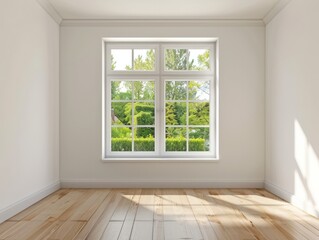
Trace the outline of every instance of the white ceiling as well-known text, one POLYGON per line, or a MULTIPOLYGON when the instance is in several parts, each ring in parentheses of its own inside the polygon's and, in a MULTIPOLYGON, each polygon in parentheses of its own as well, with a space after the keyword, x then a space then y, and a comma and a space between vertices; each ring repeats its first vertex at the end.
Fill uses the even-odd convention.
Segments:
POLYGON ((280 0, 48 0, 57 11, 63 19, 191 19, 209 19, 238 20, 263 19, 265 16, 280 0))

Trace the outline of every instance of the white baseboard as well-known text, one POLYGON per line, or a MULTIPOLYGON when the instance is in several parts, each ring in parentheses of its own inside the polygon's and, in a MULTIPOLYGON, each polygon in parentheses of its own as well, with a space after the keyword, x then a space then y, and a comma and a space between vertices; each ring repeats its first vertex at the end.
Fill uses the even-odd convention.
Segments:
POLYGON ((52 184, 28 196, 21 200, 16 202, 9 206, 1 210, 0 211, 0 223, 1 223, 12 217, 37 202, 54 192, 60 189, 60 181, 57 182, 52 184))
POLYGON ((265 182, 265 189, 281 198, 286 201, 290 203, 296 207, 316 217, 319 217, 319 206, 314 206, 309 200, 305 199, 303 199, 273 184, 268 182, 265 182))
POLYGON ((87 180, 65 179, 61 179, 61 187, 64 188, 264 188, 264 181, 224 181, 202 180, 197 180, 193 181, 187 180, 150 180, 140 180, 136 181, 128 180, 117 180, 113 181, 99 180, 87 180))

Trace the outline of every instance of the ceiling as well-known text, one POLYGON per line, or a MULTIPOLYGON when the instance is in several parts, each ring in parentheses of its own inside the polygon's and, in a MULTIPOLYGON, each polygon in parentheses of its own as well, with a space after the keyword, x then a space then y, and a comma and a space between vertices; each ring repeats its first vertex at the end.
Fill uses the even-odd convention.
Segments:
POLYGON ((133 19, 167 19, 174 20, 185 19, 189 20, 198 19, 248 20, 263 19, 267 14, 280 0, 48 0, 63 19, 114 19, 118 20, 133 19))

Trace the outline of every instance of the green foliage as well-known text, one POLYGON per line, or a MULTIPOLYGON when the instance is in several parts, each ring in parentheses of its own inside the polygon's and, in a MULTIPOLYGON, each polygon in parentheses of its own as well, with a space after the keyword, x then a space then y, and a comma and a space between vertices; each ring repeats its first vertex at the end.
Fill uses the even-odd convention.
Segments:
POLYGON ((147 138, 139 138, 135 139, 134 144, 134 150, 137 151, 155 151, 155 139, 153 137, 149 137, 147 138))
POLYGON ((205 140, 200 138, 195 138, 197 139, 190 139, 189 142, 189 151, 207 151, 205 144, 205 140))
POLYGON ((201 55, 198 55, 198 61, 199 65, 197 69, 198 70, 206 70, 210 69, 210 53, 208 50, 206 51, 201 55))
POLYGON ((148 112, 152 114, 153 116, 154 114, 154 105, 149 105, 146 103, 136 103, 134 104, 135 110, 137 113, 144 112, 148 112))
POLYGON ((114 70, 116 69, 116 60, 115 62, 114 57, 111 53, 111 69, 114 70))
POLYGON ((203 102, 199 103, 189 103, 189 124, 194 125, 209 125, 209 102, 203 102))
POLYGON ((186 145, 187 143, 186 138, 182 137, 178 137, 174 138, 167 138, 166 141, 166 151, 186 151, 187 147, 186 145))
POLYGON ((190 52, 187 50, 189 49, 167 49, 165 53, 165 57, 166 69, 169 70, 189 70, 193 69, 194 60, 190 61, 189 62, 190 52))
POLYGON ((112 138, 111 145, 112 152, 113 151, 122 151, 120 152, 127 151, 132 151, 132 139, 130 138, 112 138))
MULTIPOLYGON (((136 138, 134 142, 134 150, 137 151, 154 151, 155 149, 155 141, 153 137, 149 137, 147 138, 136 138)), ((186 151, 186 138, 178 137, 176 138, 167 138, 166 141, 166 151, 186 151)), ((132 138, 112 138, 112 151, 132 151, 132 138)), ((189 151, 207 151, 206 147, 205 146, 205 140, 203 139, 190 139, 189 142, 189 151)))
POLYGON ((155 97, 154 85, 154 81, 135 81, 134 84, 134 99, 139 100, 153 100, 155 97))
POLYGON ((166 99, 169 100, 186 100, 187 96, 187 82, 185 81, 166 81, 166 99))
POLYGON ((116 117, 117 117, 120 122, 121 123, 115 123, 120 125, 122 124, 126 125, 128 124, 127 113, 126 111, 125 113, 125 109, 130 108, 131 103, 119 102, 113 102, 112 104, 112 108, 114 112, 116 117))
POLYGON ((154 123, 154 116, 149 112, 142 112, 138 113, 135 117, 136 121, 136 125, 153 125, 154 123))
POLYGON ((126 127, 116 127, 114 128, 113 126, 112 131, 112 138, 123 138, 130 137, 132 133, 131 129, 126 127))
POLYGON ((177 125, 178 121, 177 123, 175 112, 174 103, 170 103, 170 102, 166 104, 166 125, 177 125))
POLYGON ((135 57, 133 64, 133 67, 127 66, 124 68, 129 71, 133 70, 142 71, 147 71, 154 70, 155 64, 155 51, 152 49, 151 49, 146 52, 146 58, 144 59, 142 55, 138 55, 136 59, 135 57))
MULTIPOLYGON (((154 104, 142 103, 133 103, 134 113, 135 114, 134 117, 135 125, 153 125, 154 121, 155 121, 154 116, 154 104), (142 124, 143 120, 144 121, 148 122, 150 124, 142 124), (145 113, 144 117, 146 117, 145 121, 143 118, 142 120, 142 117, 143 113, 145 113)), ((125 107, 124 113, 126 116, 125 120, 130 124, 132 124, 132 104, 130 103, 128 104, 126 104, 125 107)))
MULTIPOLYGON (((112 81, 111 90, 112 100, 126 100, 129 102, 113 102, 112 105, 113 110, 120 124, 128 125, 132 123, 132 117, 136 126, 147 125, 153 125, 155 121, 154 114, 154 103, 142 103, 137 100, 154 100, 155 96, 154 85, 154 81, 112 81), (134 116, 132 116, 132 108, 134 109, 134 116), (130 102, 133 99, 135 103, 130 102)), ((187 147, 186 134, 186 128, 178 127, 180 125, 186 125, 187 119, 186 102, 182 103, 174 102, 166 102, 166 124, 177 126, 174 128, 166 128, 166 151, 186 151, 187 147)), ((166 65, 166 69, 171 70, 204 70, 209 69, 209 50, 203 54, 198 56, 197 63, 190 59, 190 52, 186 49, 169 49, 165 57, 166 65)), ((209 94, 209 84, 208 86, 199 81, 166 81, 166 100, 185 100, 188 93, 188 100, 196 100, 208 89, 205 94, 209 94)), ((155 151, 155 128, 149 127, 137 127, 134 132, 134 151, 155 151)), ((112 129, 112 136, 111 145, 112 151, 124 151, 128 152, 133 151, 132 146, 132 130, 127 127, 116 127, 112 129)), ((209 125, 209 102, 199 102, 195 103, 189 102, 188 107, 189 117, 188 121, 190 125, 209 125)), ((189 151, 208 151, 206 143, 208 134, 208 128, 196 128, 196 130, 190 132, 188 146, 189 151)), ((151 50, 146 52, 146 57, 141 56, 137 56, 134 61, 131 68, 127 66, 125 70, 140 70, 144 71, 153 70, 155 65, 155 51, 151 50)), ((112 55, 111 58, 113 71, 117 66, 112 55)))

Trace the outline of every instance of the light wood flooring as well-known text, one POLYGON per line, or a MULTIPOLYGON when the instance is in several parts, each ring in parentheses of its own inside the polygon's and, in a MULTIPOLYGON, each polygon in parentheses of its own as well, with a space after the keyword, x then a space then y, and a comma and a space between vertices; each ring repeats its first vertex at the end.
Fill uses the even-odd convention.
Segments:
POLYGON ((32 240, 43 239, 70 239, 114 240, 123 239, 146 240, 188 240, 192 239, 197 240, 201 239, 210 240, 247 240, 260 239, 277 240, 298 239, 302 240, 309 239, 314 240, 319 239, 319 220, 301 211, 264 190, 260 189, 61 189, 0 225, 0 239, 32 240))

